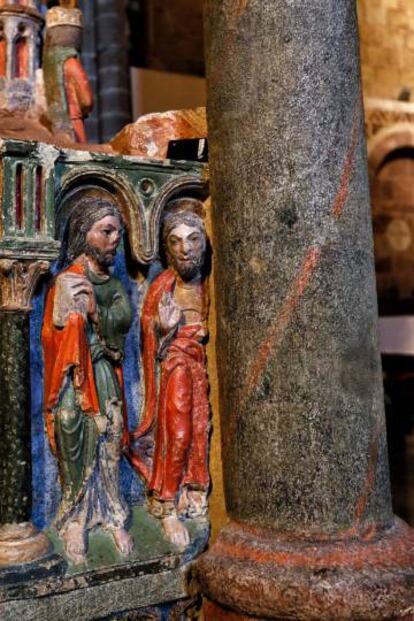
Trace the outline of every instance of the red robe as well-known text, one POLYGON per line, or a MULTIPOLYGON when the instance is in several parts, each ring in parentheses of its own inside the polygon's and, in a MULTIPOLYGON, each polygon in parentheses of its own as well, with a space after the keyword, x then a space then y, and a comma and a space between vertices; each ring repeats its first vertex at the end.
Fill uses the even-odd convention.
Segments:
MULTIPOLYGON (((158 320, 158 308, 163 293, 172 293, 175 286, 175 273, 168 268, 151 285, 145 300, 142 313, 143 361, 145 384, 145 405, 142 419, 136 431, 131 434, 131 441, 135 440, 153 431, 155 438, 155 447, 152 468, 148 467, 139 455, 130 450, 131 463, 147 481, 149 490, 161 501, 174 501, 181 486, 186 485, 193 489, 207 490, 209 483, 208 463, 209 407, 205 352, 200 324, 180 326, 166 349, 160 363, 156 362, 160 343, 158 320), (157 383, 157 363, 160 368, 160 379, 157 383)), ((206 300, 206 288, 203 284, 203 296, 206 300)))
MULTIPOLYGON (((54 426, 54 409, 58 404, 61 391, 68 373, 73 369, 73 384, 79 399, 79 406, 86 415, 95 416, 100 414, 99 401, 94 379, 93 368, 86 331, 87 320, 79 313, 71 313, 64 328, 56 328, 53 322, 53 311, 56 285, 54 283, 47 294, 42 330, 42 339, 44 362, 44 401, 46 424, 46 429, 52 451, 56 453, 54 426)), ((82 265, 75 263, 66 268, 65 272, 85 276, 85 270, 82 265)), ((125 400, 124 398, 124 433, 123 442, 125 446, 128 442, 125 400)), ((123 386, 122 371, 119 367, 116 371, 121 388, 123 386)))
POLYGON ((63 70, 68 109, 69 115, 75 135, 76 142, 83 143, 87 142, 84 123, 84 117, 88 115, 92 109, 93 105, 93 93, 86 73, 80 61, 76 58, 70 58, 65 62, 63 70))

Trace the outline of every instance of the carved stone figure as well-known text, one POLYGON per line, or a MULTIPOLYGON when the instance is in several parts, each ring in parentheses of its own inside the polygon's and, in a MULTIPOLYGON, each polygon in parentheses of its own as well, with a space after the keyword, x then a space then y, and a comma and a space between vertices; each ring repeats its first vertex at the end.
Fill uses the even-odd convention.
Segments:
POLYGON ((123 396, 122 358, 125 337, 131 324, 131 307, 126 293, 120 281, 110 274, 109 267, 113 263, 122 232, 121 216, 112 202, 105 199, 85 197, 76 205, 69 220, 67 242, 64 259, 66 266, 57 276, 47 295, 42 334, 44 362, 46 426, 51 448, 58 461, 62 488, 61 504, 54 524, 63 540, 67 556, 75 563, 85 561, 87 532, 98 525, 111 533, 120 552, 126 555, 132 551, 132 540, 125 529, 128 511, 120 492, 119 481, 119 465, 123 446, 127 443, 126 411, 123 396))
POLYGON ((48 10, 46 21, 46 37, 43 58, 43 68, 49 119, 52 125, 52 132, 57 135, 61 134, 76 142, 86 142, 86 137, 83 119, 89 114, 93 105, 93 96, 87 75, 80 61, 79 52, 81 44, 82 26, 82 14, 80 10, 60 7, 54 7, 48 10))
POLYGON ((150 512, 161 519, 164 531, 169 540, 180 547, 185 547, 189 542, 189 533, 180 518, 205 517, 207 510, 207 493, 209 485, 208 462, 209 407, 208 398, 208 383, 204 345, 207 335, 208 293, 204 270, 206 247, 206 236, 202 215, 203 204, 196 199, 182 198, 170 203, 164 217, 162 233, 168 268, 159 275, 150 287, 143 306, 142 317, 143 358, 145 379, 145 405, 141 422, 132 436, 131 461, 137 470, 147 481, 150 512), (154 440, 151 464, 146 458, 152 435, 154 440))

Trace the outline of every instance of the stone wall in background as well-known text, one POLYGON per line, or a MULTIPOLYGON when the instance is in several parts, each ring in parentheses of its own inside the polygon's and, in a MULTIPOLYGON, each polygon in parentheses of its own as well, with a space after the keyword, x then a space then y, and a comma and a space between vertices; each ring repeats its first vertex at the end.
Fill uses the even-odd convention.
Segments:
POLYGON ((407 88, 413 91, 412 101, 414 97, 414 3, 407 0, 358 0, 358 10, 361 44, 361 54, 363 85, 365 96, 398 99, 402 91, 407 88))
POLYGON ((162 0, 144 0, 145 10, 144 12, 147 25, 146 35, 147 39, 145 66, 154 69, 202 76, 204 71, 203 33, 202 18, 202 0, 177 0, 173 2, 162 0))

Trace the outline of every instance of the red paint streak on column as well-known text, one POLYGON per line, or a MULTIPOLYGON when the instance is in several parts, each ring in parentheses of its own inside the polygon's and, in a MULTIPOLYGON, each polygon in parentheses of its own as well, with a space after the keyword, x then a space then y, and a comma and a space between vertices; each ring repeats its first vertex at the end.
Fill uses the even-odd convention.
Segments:
MULTIPOLYGON (((307 252, 299 272, 292 284, 274 323, 270 328, 267 335, 251 365, 245 387, 242 392, 242 399, 247 398, 258 385, 265 368, 272 353, 280 342, 284 332, 291 320, 293 312, 298 305, 315 271, 322 251, 320 247, 312 246, 307 252)), ((351 177, 354 167, 356 149, 358 141, 360 126, 360 98, 359 95, 355 108, 351 133, 351 140, 344 164, 338 191, 334 199, 330 215, 336 218, 341 218, 348 195, 351 177)))
POLYGON ((366 542, 356 539, 352 541, 333 541, 329 543, 299 542, 295 545, 279 543, 277 539, 268 545, 255 545, 254 540, 236 540, 228 541, 219 537, 214 547, 214 553, 219 558, 227 557, 261 565, 268 564, 284 567, 313 568, 314 570, 340 568, 359 570, 372 566, 391 569, 397 567, 401 568, 412 567, 414 555, 413 550, 414 536, 405 525, 387 531, 387 536, 371 542, 366 542))
POLYGON ((374 432, 370 448, 368 465, 366 477, 360 493, 357 500, 355 508, 355 518, 356 524, 359 524, 363 517, 366 509, 370 494, 372 490, 375 479, 379 450, 380 432, 378 425, 374 432))
POLYGON ((360 99, 358 98, 356 109, 353 116, 353 122, 351 134, 351 142, 345 161, 341 177, 339 190, 335 198, 333 206, 331 211, 331 215, 337 218, 341 216, 348 196, 351 177, 354 168, 356 147, 357 147, 360 127, 360 99))
POLYGON ((285 299, 279 312, 276 322, 271 326, 266 339, 261 346, 254 361, 249 374, 249 378, 245 388, 246 396, 249 396, 258 384, 271 354, 280 342, 284 332, 290 322, 293 312, 299 303, 318 263, 321 251, 316 247, 311 247, 307 253, 298 274, 292 284, 288 294, 285 299))

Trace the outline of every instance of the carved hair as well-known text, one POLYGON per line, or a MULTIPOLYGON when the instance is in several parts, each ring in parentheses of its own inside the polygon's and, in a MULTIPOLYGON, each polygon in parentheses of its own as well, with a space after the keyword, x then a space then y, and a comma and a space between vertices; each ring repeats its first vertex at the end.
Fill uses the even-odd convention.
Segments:
POLYGON ((123 219, 115 203, 107 199, 92 197, 86 197, 80 199, 72 211, 66 229, 67 242, 62 244, 62 250, 60 260, 61 264, 66 264, 70 263, 83 253, 87 249, 88 245, 86 239, 87 234, 94 224, 107 216, 113 216, 118 218, 123 225, 123 219))
POLYGON ((168 236, 172 230, 181 224, 185 224, 198 229, 203 236, 206 237, 205 227, 203 218, 204 212, 203 202, 195 198, 183 197, 174 200, 168 203, 162 221, 162 238, 165 247, 168 236))

